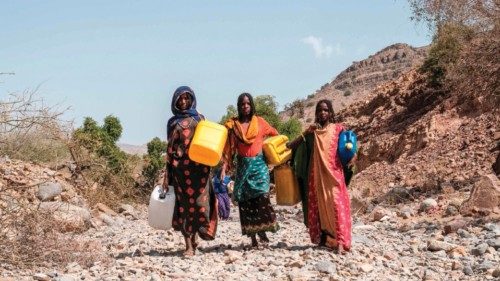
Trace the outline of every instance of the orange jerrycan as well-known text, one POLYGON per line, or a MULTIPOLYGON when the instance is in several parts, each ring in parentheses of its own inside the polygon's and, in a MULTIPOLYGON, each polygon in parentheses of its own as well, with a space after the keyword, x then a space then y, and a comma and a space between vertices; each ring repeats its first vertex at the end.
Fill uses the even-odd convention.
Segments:
POLYGON ((201 120, 196 127, 194 135, 190 145, 188 155, 191 160, 209 166, 216 166, 220 161, 226 141, 228 133, 226 127, 217 123, 205 120, 201 120))
POLYGON ((284 135, 280 135, 272 137, 265 140, 263 144, 263 150, 269 165, 279 165, 284 163, 290 159, 292 155, 292 151, 285 146, 288 141, 288 137, 284 135))
POLYGON ((291 206, 296 205, 301 200, 299 190, 298 183, 292 169, 289 165, 285 164, 274 168, 274 179, 276 191, 276 200, 278 205, 291 206))

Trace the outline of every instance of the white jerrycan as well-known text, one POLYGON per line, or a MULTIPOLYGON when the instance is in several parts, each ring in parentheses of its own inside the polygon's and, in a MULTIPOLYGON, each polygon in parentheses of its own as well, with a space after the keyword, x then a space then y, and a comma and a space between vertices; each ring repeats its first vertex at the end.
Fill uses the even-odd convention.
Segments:
POLYGON ((150 226, 156 229, 165 230, 169 230, 172 226, 172 220, 174 211, 175 203, 175 194, 173 186, 169 186, 169 191, 166 193, 163 192, 163 189, 160 185, 156 186, 151 194, 148 210, 148 222, 150 226))

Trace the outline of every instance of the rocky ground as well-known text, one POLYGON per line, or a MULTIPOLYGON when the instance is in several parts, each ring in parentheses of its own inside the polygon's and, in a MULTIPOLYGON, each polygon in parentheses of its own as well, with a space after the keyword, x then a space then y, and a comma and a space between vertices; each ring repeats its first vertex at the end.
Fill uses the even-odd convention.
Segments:
MULTIPOLYGON (((281 227, 280 231, 270 236, 272 243, 257 250, 247 250, 249 240, 241 236, 237 208, 233 208, 230 219, 219 223, 218 235, 215 241, 202 241, 196 256, 188 258, 182 256, 183 240, 179 234, 172 231, 159 231, 148 227, 146 206, 123 205, 119 214, 102 206, 93 211, 95 225, 83 233, 73 236, 77 240, 91 240, 101 242, 102 250, 110 257, 86 267, 74 262, 56 267, 40 268, 29 270, 19 270, 4 264, 0 276, 0 280, 202 280, 498 280, 500 273, 500 225, 496 216, 490 216, 487 223, 482 219, 463 218, 445 206, 454 206, 446 198, 429 198, 423 201, 417 199, 405 204, 377 206, 363 214, 354 216, 352 252, 340 256, 324 248, 319 248, 311 244, 303 224, 300 205, 293 207, 276 207, 281 227)), ((468 195, 457 193, 449 198, 460 198, 468 195)))

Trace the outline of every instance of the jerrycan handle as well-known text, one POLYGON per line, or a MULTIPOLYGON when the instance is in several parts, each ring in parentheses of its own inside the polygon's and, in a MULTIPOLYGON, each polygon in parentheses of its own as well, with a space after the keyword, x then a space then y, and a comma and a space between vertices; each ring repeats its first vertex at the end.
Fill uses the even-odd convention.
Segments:
POLYGON ((162 186, 159 191, 160 195, 159 193, 159 198, 161 199, 165 199, 166 197, 167 192, 165 191, 164 190, 162 186))

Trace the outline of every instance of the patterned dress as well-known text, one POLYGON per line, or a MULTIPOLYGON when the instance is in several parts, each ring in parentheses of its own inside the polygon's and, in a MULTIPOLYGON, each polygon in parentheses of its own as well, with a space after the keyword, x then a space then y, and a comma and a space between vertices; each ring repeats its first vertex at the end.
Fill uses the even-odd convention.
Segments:
POLYGON ((188 117, 179 121, 171 133, 169 139, 167 152, 170 160, 169 168, 171 175, 171 183, 174 188, 176 197, 175 207, 172 225, 175 231, 181 231, 184 236, 187 236, 198 233, 201 239, 210 240, 215 239, 215 234, 217 222, 217 209, 215 196, 208 183, 210 171, 210 167, 200 164, 189 159, 188 154, 189 146, 198 122, 193 117, 188 117))

